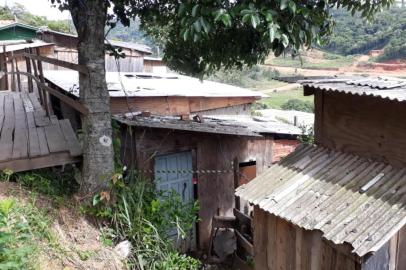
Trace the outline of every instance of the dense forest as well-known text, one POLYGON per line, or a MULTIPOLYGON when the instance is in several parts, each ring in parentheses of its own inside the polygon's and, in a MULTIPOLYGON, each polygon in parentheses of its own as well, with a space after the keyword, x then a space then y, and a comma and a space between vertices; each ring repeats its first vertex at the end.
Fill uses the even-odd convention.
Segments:
POLYGON ((336 23, 334 32, 328 43, 324 48, 325 50, 343 55, 362 54, 367 54, 370 50, 377 49, 384 49, 384 53, 376 60, 406 59, 406 8, 395 8, 380 12, 372 22, 368 22, 358 16, 353 16, 348 12, 344 10, 339 10, 334 12, 333 16, 336 23))

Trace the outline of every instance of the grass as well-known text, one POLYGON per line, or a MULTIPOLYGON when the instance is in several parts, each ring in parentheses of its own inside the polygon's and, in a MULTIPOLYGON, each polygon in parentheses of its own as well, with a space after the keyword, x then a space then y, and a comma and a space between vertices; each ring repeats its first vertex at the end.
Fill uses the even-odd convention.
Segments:
POLYGON ((289 100, 294 99, 298 99, 307 102, 313 102, 313 96, 305 96, 304 97, 302 88, 301 87, 296 90, 282 91, 278 92, 268 93, 266 94, 270 97, 266 98, 265 98, 258 102, 258 103, 266 105, 267 108, 280 109, 281 109, 282 105, 288 101, 289 100))
POLYGON ((34 202, 23 202, 17 199, 11 198, 0 200, 0 269, 37 269, 38 259, 38 255, 44 247, 40 243, 46 242, 49 246, 54 246, 54 238, 49 228, 51 220, 44 212, 36 207, 34 202))

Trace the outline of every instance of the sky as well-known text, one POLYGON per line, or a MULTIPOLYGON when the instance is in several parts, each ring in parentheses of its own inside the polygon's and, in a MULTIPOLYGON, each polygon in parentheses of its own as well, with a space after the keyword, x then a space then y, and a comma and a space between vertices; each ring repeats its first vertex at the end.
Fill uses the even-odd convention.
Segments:
POLYGON ((66 19, 70 18, 70 15, 68 11, 61 12, 60 10, 55 7, 51 7, 51 3, 50 0, 0 0, 0 6, 5 6, 6 4, 13 7, 14 3, 19 3, 25 6, 29 12, 35 15, 45 16, 46 17, 51 20, 59 20, 66 19))

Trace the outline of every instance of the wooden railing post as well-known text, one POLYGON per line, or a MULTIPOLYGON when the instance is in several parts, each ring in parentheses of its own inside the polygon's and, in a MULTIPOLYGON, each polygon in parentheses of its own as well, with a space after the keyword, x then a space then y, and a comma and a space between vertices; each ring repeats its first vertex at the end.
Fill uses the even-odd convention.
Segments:
MULTIPOLYGON (((29 58, 25 57, 27 70, 27 73, 32 74, 31 67, 31 63, 29 58)), ((31 77, 28 77, 28 89, 31 94, 33 91, 33 82, 31 77)), ((28 49, 26 49, 25 52, 28 53, 29 53, 28 49)))
POLYGON ((7 74, 8 70, 7 55, 6 51, 6 47, 7 46, 3 45, 3 53, 1 59, 0 58, 1 63, 2 71, 6 73, 1 80, 2 84, 1 87, 4 89, 2 90, 7 90, 9 89, 8 80, 8 76, 7 74))
POLYGON ((17 57, 11 60, 14 61, 15 61, 16 72, 17 76, 15 77, 17 77, 17 81, 18 91, 20 92, 22 91, 21 80, 21 79, 18 66, 18 59, 17 57))
MULTIPOLYGON (((16 90, 16 82, 15 73, 12 74, 11 90, 14 91, 16 90)), ((10 53, 11 57, 9 57, 10 59, 12 72, 15 72, 14 59, 14 53, 12 52, 10 53)))
MULTIPOLYGON (((48 98, 48 96, 46 91, 41 85, 41 90, 39 89, 38 89, 40 93, 42 91, 42 98, 43 104, 45 107, 47 113, 49 116, 48 98)), ((39 79, 42 84, 45 84, 45 81, 43 73, 42 61, 38 59, 37 58, 38 71, 39 79)), ((40 56, 40 49, 38 48, 36 48, 36 55, 39 56, 40 56)), ((33 60, 34 62, 34 58, 30 58, 33 60)), ((41 97, 41 94, 40 95, 41 97)))

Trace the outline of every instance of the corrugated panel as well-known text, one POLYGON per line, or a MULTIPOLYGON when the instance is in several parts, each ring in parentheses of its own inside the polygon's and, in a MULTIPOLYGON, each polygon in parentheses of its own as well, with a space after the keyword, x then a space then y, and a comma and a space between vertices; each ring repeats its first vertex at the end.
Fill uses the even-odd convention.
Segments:
POLYGON ((402 101, 406 101, 406 80, 395 78, 384 78, 380 77, 376 78, 368 77, 344 77, 340 78, 328 79, 320 80, 302 81, 303 85, 313 88, 328 91, 342 92, 344 93, 363 96, 373 96, 391 100, 402 101))
POLYGON ((394 168, 386 164, 366 159, 355 155, 334 151, 321 147, 302 145, 294 152, 278 164, 274 165, 264 173, 249 183, 237 189, 236 195, 258 206, 264 210, 308 230, 320 230, 325 238, 337 244, 348 243, 353 247, 353 252, 361 257, 370 252, 375 252, 391 238, 406 222, 406 169, 394 168))

